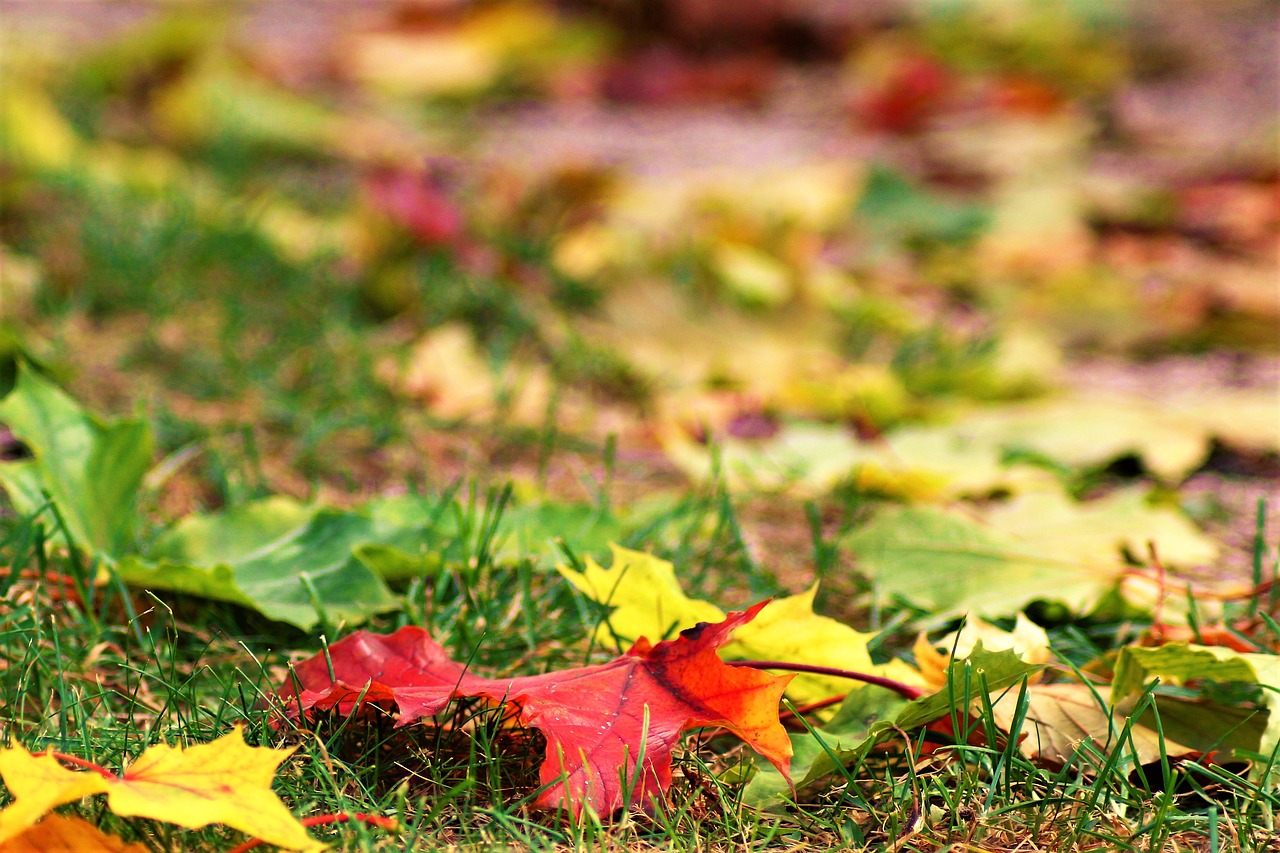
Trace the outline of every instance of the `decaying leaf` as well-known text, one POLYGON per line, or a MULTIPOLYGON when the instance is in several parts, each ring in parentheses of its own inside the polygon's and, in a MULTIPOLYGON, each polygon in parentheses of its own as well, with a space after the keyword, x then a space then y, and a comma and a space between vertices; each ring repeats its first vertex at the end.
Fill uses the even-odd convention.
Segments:
POLYGON ((69 771, 51 754, 30 754, 18 744, 0 752, 0 774, 14 801, 0 813, 0 845, 23 834, 53 808, 94 794, 106 793, 109 808, 118 815, 147 817, 194 829, 215 823, 226 825, 285 849, 311 851, 323 849, 270 789, 278 765, 294 751, 247 746, 238 727, 214 742, 183 749, 160 744, 150 747, 119 776, 105 776, 93 771, 69 771))
POLYGON ((1141 691, 1148 680, 1154 677, 1175 684, 1199 681, 1238 682, 1262 686, 1262 703, 1271 711, 1257 751, 1268 757, 1280 747, 1280 656, 1257 653, 1242 653, 1223 647, 1172 643, 1154 648, 1126 646, 1121 649, 1111 688, 1111 701, 1116 704, 1141 691))
MULTIPOLYGON (((1103 756, 1118 752, 1127 760, 1139 765, 1161 760, 1162 755, 1179 758, 1195 751, 1135 721, 1131 722, 1108 706, 1096 689, 1081 683, 1036 684, 1027 690, 1025 714, 1020 732, 1011 731, 1019 714, 1019 696, 1014 691, 992 698, 993 717, 1002 730, 1011 736, 1019 738, 1019 749, 1028 757, 1055 766, 1066 765, 1086 743, 1103 756)), ((1091 763, 1086 760, 1080 766, 1087 768, 1091 763)))
POLYGON ((735 628, 752 620, 764 606, 763 602, 714 624, 703 623, 655 646, 642 638, 625 654, 609 663, 516 678, 492 679, 472 675, 421 628, 407 627, 387 636, 358 631, 295 668, 302 691, 284 690, 287 710, 335 709, 351 715, 361 702, 395 705, 400 727, 442 711, 454 697, 480 697, 509 706, 523 724, 540 731, 547 739, 547 752, 538 777, 546 787, 535 802, 542 807, 566 806, 576 812, 588 807, 603 815, 615 811, 627 800, 644 805, 661 796, 670 785, 672 752, 684 730, 694 726, 723 726, 742 738, 786 775, 792 750, 778 716, 778 703, 789 679, 723 663, 716 653, 735 628), (627 793, 624 780, 635 780, 635 788, 627 793))

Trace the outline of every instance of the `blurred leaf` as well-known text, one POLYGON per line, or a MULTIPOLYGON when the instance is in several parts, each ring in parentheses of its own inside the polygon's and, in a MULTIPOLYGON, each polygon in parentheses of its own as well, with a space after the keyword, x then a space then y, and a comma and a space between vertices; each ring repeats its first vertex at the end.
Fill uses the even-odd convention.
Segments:
MULTIPOLYGON (((850 479, 858 463, 867 457, 867 452, 844 426, 801 422, 784 423, 772 436, 760 439, 724 438, 718 448, 719 469, 731 490, 787 491, 804 495, 819 495, 850 479)), ((675 464, 696 480, 709 480, 715 469, 716 455, 711 448, 694 440, 687 432, 672 426, 663 433, 663 447, 675 464)))
POLYGON ((976 205, 951 200, 943 196, 920 189, 896 172, 876 164, 869 172, 860 198, 854 212, 866 222, 873 233, 898 240, 924 240, 948 243, 961 243, 975 238, 986 227, 989 217, 984 209, 976 205))
POLYGON ((140 844, 126 843, 121 838, 103 833, 92 824, 82 818, 53 814, 46 817, 24 832, 4 844, 5 853, 148 853, 148 848, 140 844))
POLYGON ((83 146, 82 141, 45 92, 34 85, 11 79, 5 82, 4 98, 0 98, 0 158, 5 162, 24 169, 57 171, 70 168, 75 164, 83 146))
POLYGON ((1076 397, 990 409, 970 416, 952 426, 956 434, 971 442, 1008 451, 1030 451, 1070 467, 1098 468, 1129 454, 1138 456, 1152 473, 1166 480, 1178 483, 1203 463, 1209 452, 1208 432, 1194 417, 1176 417, 1167 407, 1150 404, 1139 398, 1076 397))
POLYGON ((227 58, 210 58, 192 69, 158 94, 153 107, 159 128, 166 137, 187 144, 208 144, 221 141, 233 141, 246 146, 315 155, 333 152, 344 130, 342 119, 314 99, 295 94, 235 66, 227 58))
POLYGON ((845 541, 855 554, 860 570, 874 580, 881 595, 898 596, 929 612, 932 620, 939 621, 971 611, 985 617, 1015 613, 1036 600, 1060 601, 1079 613, 1087 610, 1118 584, 1129 568, 1124 551, 1131 548, 1134 557, 1146 556, 1146 542, 1154 541, 1166 566, 1203 564, 1216 558, 1218 546, 1198 531, 1192 523, 1172 509, 1151 507, 1139 491, 1123 491, 1096 501, 1078 503, 1059 493, 1029 493, 977 515, 923 507, 888 508, 878 513, 871 522, 848 535, 845 541))
POLYGON ((19 513, 32 514, 44 505, 43 491, 53 500, 75 545, 90 551, 118 557, 134 544, 136 502, 143 479, 152 462, 152 438, 149 426, 142 420, 102 421, 83 411, 76 402, 25 364, 20 365, 14 389, 0 401, 0 420, 31 449, 34 459, 0 463, 0 482, 19 513))

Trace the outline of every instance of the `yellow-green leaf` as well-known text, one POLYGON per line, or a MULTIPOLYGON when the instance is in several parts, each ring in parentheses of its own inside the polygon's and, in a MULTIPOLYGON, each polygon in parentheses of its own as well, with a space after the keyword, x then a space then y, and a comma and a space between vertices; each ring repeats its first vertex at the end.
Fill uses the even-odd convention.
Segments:
POLYGON ((625 648, 643 636, 655 642, 702 622, 719 622, 725 618, 724 612, 708 602, 691 599, 683 592, 671 563, 648 554, 611 545, 614 561, 609 569, 603 568, 591 558, 587 558, 585 571, 578 572, 562 565, 557 568, 562 576, 592 600, 613 607, 612 612, 597 630, 597 641, 611 647, 625 648))
MULTIPOLYGON (((774 600, 751 622, 739 627, 723 650, 726 656, 754 659, 765 659, 822 666, 888 676, 915 684, 922 683, 918 673, 898 660, 881 667, 872 662, 867 646, 874 634, 859 632, 837 620, 815 613, 813 605, 818 588, 816 584, 808 590, 793 596, 774 600)), ((849 692, 861 685, 848 679, 801 673, 793 679, 785 693, 798 704, 806 704, 849 692)))

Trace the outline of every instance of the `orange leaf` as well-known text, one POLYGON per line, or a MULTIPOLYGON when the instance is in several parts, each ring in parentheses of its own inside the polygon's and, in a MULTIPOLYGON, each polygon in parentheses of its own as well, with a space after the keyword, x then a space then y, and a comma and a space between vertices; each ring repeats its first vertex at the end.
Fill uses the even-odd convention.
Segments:
POLYGON ((539 778, 546 787, 535 805, 551 808, 566 804, 577 813, 586 805, 599 813, 611 813, 624 803, 623 779, 637 779, 633 800, 646 806, 670 786, 672 751, 683 731, 696 726, 720 726, 740 736, 787 775, 792 747, 779 719, 778 704, 789 679, 746 668, 726 665, 715 653, 736 627, 753 619, 767 601, 716 623, 702 623, 654 646, 641 637, 627 653, 608 663, 518 678, 488 679, 470 674, 421 628, 407 627, 387 636, 360 631, 331 646, 327 659, 316 655, 295 668, 303 690, 297 696, 287 687, 283 695, 294 709, 331 709, 351 715, 360 701, 396 704, 400 726, 439 712, 455 697, 483 697, 513 706, 522 724, 540 730, 548 742, 539 778), (640 773, 636 773, 637 756, 644 754, 640 773))
POLYGON ((148 817, 195 829, 214 823, 224 824, 289 850, 322 850, 270 788, 277 767, 292 751, 246 746, 239 727, 212 743, 181 749, 159 744, 147 749, 120 777, 65 769, 50 752, 34 756, 18 745, 0 752, 0 774, 15 801, 0 813, 0 845, 22 833, 54 807, 97 793, 107 793, 109 808, 118 815, 148 817))
POLYGON ((148 848, 138 844, 128 843, 117 837, 105 834, 83 819, 69 816, 51 815, 0 846, 3 853, 148 853, 148 848))

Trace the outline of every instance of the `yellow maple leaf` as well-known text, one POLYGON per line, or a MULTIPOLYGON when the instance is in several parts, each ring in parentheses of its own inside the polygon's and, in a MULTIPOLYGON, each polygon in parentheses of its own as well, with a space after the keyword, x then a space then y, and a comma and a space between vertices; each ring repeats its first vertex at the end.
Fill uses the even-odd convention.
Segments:
POLYGON ((323 849, 270 789, 277 766, 294 750, 251 747, 244 742, 240 727, 214 742, 182 749, 160 744, 148 749, 118 777, 92 772, 66 770, 51 753, 32 755, 19 745, 0 751, 0 773, 15 802, 0 812, 0 846, 25 832, 54 807, 97 793, 107 793, 109 808, 118 815, 147 817, 194 829, 217 822, 226 825, 285 849, 311 851, 323 849))
POLYGON ((719 622, 725 618, 724 612, 708 602, 691 599, 683 592, 671 563, 649 554, 612 545, 613 561, 609 569, 603 568, 589 557, 584 572, 578 572, 562 565, 557 569, 570 583, 594 601, 613 607, 611 614, 597 629, 597 641, 604 645, 624 649, 642 636, 656 642, 701 622, 719 622))
POLYGON ((148 849, 141 844, 127 843, 117 837, 104 833, 85 820, 73 816, 50 815, 11 840, 0 844, 0 850, 4 853, 148 853, 148 849))
MULTIPOLYGON (((738 628, 724 651, 726 655, 746 658, 767 659, 821 666, 889 677, 912 684, 921 684, 919 675, 904 663, 895 660, 885 665, 873 664, 867 645, 874 634, 860 632, 834 619, 816 613, 812 607, 819 587, 815 584, 805 592, 774 600, 751 622, 738 628)), ((786 695, 798 704, 807 704, 843 694, 859 687, 860 683, 844 678, 803 673, 796 676, 787 688, 786 695)))

